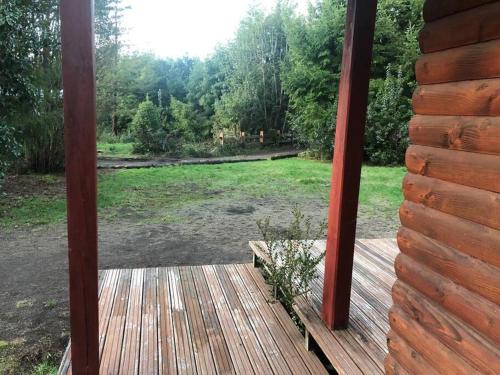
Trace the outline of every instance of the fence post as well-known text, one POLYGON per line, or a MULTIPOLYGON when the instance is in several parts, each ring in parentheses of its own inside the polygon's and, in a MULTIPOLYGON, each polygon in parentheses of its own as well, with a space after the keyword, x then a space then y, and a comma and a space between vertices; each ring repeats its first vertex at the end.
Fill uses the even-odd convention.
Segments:
POLYGON ((259 142, 262 144, 264 144, 264 130, 261 130, 259 136, 259 142))

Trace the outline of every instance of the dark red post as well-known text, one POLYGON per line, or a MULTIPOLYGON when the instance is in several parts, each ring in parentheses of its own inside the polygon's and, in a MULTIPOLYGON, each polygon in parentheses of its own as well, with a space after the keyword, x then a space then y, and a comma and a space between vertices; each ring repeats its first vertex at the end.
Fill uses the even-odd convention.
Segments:
POLYGON ((363 142, 372 51, 377 0, 348 0, 347 16, 340 85, 336 129, 332 180, 330 198, 328 228, 322 311, 323 319, 330 329, 341 329, 347 327, 349 319, 350 298, 359 190, 363 151, 363 142))
POLYGON ((97 375, 99 369, 98 296, 96 179, 96 130, 94 44, 94 19, 93 0, 61 0, 62 63, 64 98, 65 146, 66 168, 69 260, 69 275, 72 373, 78 375, 82 374, 97 375))

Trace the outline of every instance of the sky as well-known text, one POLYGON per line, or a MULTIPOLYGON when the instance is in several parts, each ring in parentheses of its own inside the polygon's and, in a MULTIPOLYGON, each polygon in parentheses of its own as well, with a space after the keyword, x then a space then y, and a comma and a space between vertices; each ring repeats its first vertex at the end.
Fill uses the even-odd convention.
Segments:
MULTIPOLYGON (((240 21, 244 16, 251 5, 258 5, 267 10, 271 10, 276 0, 124 0, 123 4, 131 7, 124 13, 123 24, 125 31, 124 39, 128 51, 152 52, 159 57, 178 57, 187 56, 205 58, 213 51, 218 44, 223 44, 232 38, 240 21)), ((298 12, 306 12, 308 0, 296 0, 298 12)))

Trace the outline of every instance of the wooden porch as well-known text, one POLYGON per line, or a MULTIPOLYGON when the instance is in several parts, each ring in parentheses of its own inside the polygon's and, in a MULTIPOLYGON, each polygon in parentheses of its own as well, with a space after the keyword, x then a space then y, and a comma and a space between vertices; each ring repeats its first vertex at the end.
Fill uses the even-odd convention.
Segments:
MULTIPOLYGON (((100 276, 99 299, 99 332, 100 374, 317 374, 327 373, 317 356, 305 349, 303 337, 281 304, 269 302, 269 291, 259 270, 253 268, 251 264, 111 270, 102 271, 100 276)), ((69 345, 58 374, 72 374, 69 345)))
MULTIPOLYGON (((396 241, 392 239, 372 239, 370 240, 356 240, 352 283, 349 327, 345 330, 330 330, 321 319, 321 310, 325 264, 321 262, 317 268, 317 277, 313 282, 311 295, 307 298, 299 297, 296 301, 295 310, 307 330, 306 335, 306 344, 312 338, 334 367, 340 374, 384 374, 384 361, 388 352, 386 338, 389 328, 388 314, 392 304, 391 293, 391 288, 396 279, 394 268, 394 260, 399 251, 396 241)), ((263 242, 251 242, 250 245, 257 257, 265 259, 265 254, 261 251, 263 242)), ((316 241, 313 251, 318 255, 325 250, 327 241, 316 241)))

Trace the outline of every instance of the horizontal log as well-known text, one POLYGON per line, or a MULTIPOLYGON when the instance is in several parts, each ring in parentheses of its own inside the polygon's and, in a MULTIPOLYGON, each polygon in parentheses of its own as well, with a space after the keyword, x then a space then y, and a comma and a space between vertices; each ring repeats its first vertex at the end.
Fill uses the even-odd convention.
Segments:
POLYGON ((441 18, 449 16, 463 11, 472 8, 477 7, 481 5, 489 3, 495 0, 449 0, 445 1, 441 0, 426 0, 424 5, 423 12, 423 17, 426 22, 432 21, 441 18))
POLYGON ((420 33, 419 38, 420 48, 423 53, 428 53, 486 41, 500 38, 500 2, 497 1, 492 3, 486 4, 430 23, 426 23, 420 33))
POLYGON ((410 318, 418 322, 422 327, 455 352, 461 357, 464 358, 483 373, 492 375, 500 374, 500 349, 492 343, 479 334, 473 329, 454 317, 438 305, 428 299, 420 293, 398 280, 394 285, 392 293, 394 304, 401 308, 410 318))
POLYGON ((494 40, 488 42, 470 45, 433 53, 425 54, 418 59, 416 65, 416 74, 417 82, 422 85, 440 83, 493 78, 500 78, 500 40, 494 40))
POLYGON ((426 236, 422 234, 402 226, 397 234, 398 244, 401 252, 443 276, 464 287, 499 305, 500 305, 500 269, 458 251, 426 236))
POLYGON ((439 374, 427 361, 393 330, 390 330, 387 335, 387 342, 390 355, 396 364, 400 364, 403 368, 407 369, 409 373, 416 374, 437 375, 439 374))
POLYGON ((410 375, 410 373, 402 366, 389 354, 390 355, 387 355, 384 361, 384 365, 385 373, 387 375, 410 375))
POLYGON ((416 114, 425 115, 445 115, 468 116, 500 116, 500 78, 492 79, 467 81, 426 85, 420 86, 415 90, 413 97, 413 109, 416 114))
POLYGON ((405 176, 403 183, 403 190, 405 199, 412 202, 422 204, 428 207, 496 229, 500 230, 500 194, 480 189, 470 187, 416 174, 410 173, 405 176))
POLYGON ((406 152, 406 166, 411 173, 427 176, 467 186, 494 192, 500 193, 500 156, 456 151, 416 145, 411 145, 406 152))
POLYGON ((399 212, 402 225, 464 253, 496 267, 500 267, 500 231, 463 219, 408 201, 405 201, 402 205, 399 212))
POLYGON ((492 340, 496 345, 500 345, 500 322, 498 318, 500 315, 500 307, 497 305, 466 289, 426 267, 404 254, 400 253, 396 258, 395 263, 395 268, 398 278, 441 306, 450 313, 470 326, 487 338, 492 340))
POLYGON ((439 372, 443 374, 458 374, 462 375, 479 374, 479 371, 473 367, 466 361, 428 332, 415 320, 411 318, 401 309, 396 304, 389 310, 389 320, 391 328, 434 367, 439 372))
POLYGON ((415 115, 411 120, 409 126, 409 131, 410 139, 413 144, 420 145, 437 147, 455 150, 500 155, 500 117, 468 116, 429 116, 415 115))

